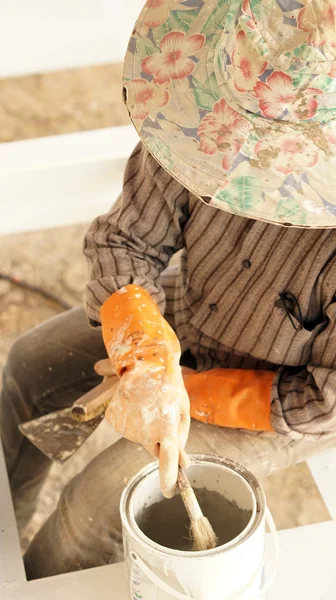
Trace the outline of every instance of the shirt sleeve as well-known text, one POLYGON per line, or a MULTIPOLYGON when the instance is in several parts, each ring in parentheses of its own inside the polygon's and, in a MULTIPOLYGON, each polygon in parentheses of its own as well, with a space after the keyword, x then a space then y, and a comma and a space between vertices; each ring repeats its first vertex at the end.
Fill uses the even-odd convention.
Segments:
POLYGON ((165 308, 165 296, 159 281, 160 272, 166 268, 172 255, 183 247, 183 229, 188 213, 188 191, 162 168, 140 142, 133 152, 127 164, 124 176, 123 191, 109 212, 95 219, 87 232, 84 243, 84 253, 88 262, 90 279, 85 292, 86 309, 90 322, 93 326, 100 325, 100 307, 111 294, 125 285, 136 284, 146 289, 158 304, 163 313, 165 308))
POLYGON ((288 435, 295 439, 305 438, 310 439, 318 439, 322 437, 336 437, 336 302, 332 302, 326 311, 328 322, 324 330, 316 337, 312 350, 311 361, 306 368, 294 370, 283 366, 278 372, 273 383, 272 394, 271 417, 273 428, 279 433, 288 435))

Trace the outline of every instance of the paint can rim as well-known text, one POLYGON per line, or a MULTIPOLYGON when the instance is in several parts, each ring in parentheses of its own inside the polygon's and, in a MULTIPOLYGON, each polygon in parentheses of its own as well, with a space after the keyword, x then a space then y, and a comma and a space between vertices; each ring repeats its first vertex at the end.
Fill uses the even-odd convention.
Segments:
POLYGON ((129 481, 122 494, 120 502, 120 513, 123 528, 132 539, 138 543, 146 545, 147 549, 164 558, 168 556, 193 560, 205 558, 231 551, 247 541, 252 534, 256 531, 265 518, 266 502, 265 494, 260 483, 254 475, 243 466, 235 462, 216 455, 192 454, 190 458, 193 465, 211 463, 229 469, 242 478, 249 486, 256 502, 256 510, 254 516, 252 514, 250 521, 241 533, 229 542, 210 550, 196 552, 192 551, 185 551, 168 548, 155 542, 145 535, 137 524, 133 515, 129 514, 132 495, 139 483, 154 472, 158 470, 158 461, 152 462, 141 470, 129 481))

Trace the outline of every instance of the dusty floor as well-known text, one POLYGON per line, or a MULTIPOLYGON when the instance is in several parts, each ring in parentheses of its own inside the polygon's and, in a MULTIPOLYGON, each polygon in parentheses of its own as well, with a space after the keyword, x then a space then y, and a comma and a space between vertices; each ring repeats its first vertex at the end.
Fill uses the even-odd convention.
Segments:
MULTIPOLYGON (((119 65, 101 67, 15 79, 0 82, 0 142, 8 141, 122 124, 127 122, 125 110, 119 99, 119 82, 121 70, 119 65)), ((87 227, 83 225, 0 238, 1 272, 19 276, 54 293, 74 306, 80 303, 86 279, 86 266, 81 253, 82 238, 87 227)), ((315 486, 305 463, 269 477, 263 482, 270 508, 274 515, 278 528, 286 528, 329 519, 329 514, 315 486)), ((0 370, 3 365, 12 342, 17 336, 61 310, 57 304, 0 279, 0 370)), ((105 427, 95 433, 77 454, 63 467, 54 465, 38 501, 36 513, 26 530, 21 532, 22 547, 25 547, 40 525, 56 505, 59 493, 65 483, 93 457, 111 442, 111 430, 105 427)))
POLYGON ((121 101, 121 78, 122 70, 120 65, 108 65, 68 71, 3 80, 0 79, 0 141, 4 142, 100 128, 128 123, 127 111, 121 101))

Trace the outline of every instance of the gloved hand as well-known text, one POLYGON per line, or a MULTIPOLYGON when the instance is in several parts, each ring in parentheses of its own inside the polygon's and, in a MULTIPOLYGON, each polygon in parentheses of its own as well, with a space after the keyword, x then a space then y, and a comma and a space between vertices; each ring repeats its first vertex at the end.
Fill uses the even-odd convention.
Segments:
MULTIPOLYGON (((185 386, 189 396, 191 417, 202 422, 223 427, 261 431, 273 431, 270 415, 271 401, 271 390, 275 375, 273 371, 261 371, 219 368, 201 372, 197 372, 186 367, 181 367, 185 386)), ((97 362, 95 366, 96 372, 102 376, 110 376, 114 373, 111 363, 108 359, 97 362)))
POLYGON ((276 373, 269 371, 262 371, 235 369, 218 368, 198 373, 186 373, 184 377, 185 385, 190 399, 191 409, 191 417, 202 422, 223 427, 261 431, 273 431, 270 417, 271 399, 271 390, 274 379, 276 373))
MULTIPOLYGON (((145 290, 135 285, 130 285, 111 295, 101 308, 103 338, 112 367, 120 381, 105 414, 106 418, 118 432, 131 441, 140 443, 154 456, 159 457, 161 489, 166 497, 171 497, 175 491, 179 464, 186 466, 187 458, 183 451, 188 438, 190 423, 189 398, 184 386, 180 364, 180 348, 178 340, 173 330, 161 315, 156 304, 145 290)), ((99 374, 99 362, 96 369, 99 374)))

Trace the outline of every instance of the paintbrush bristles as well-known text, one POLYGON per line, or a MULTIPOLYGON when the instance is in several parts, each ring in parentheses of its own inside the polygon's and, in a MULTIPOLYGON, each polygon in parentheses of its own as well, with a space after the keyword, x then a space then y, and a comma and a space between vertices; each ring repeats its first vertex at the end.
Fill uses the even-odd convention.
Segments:
POLYGON ((208 519, 203 516, 203 517, 191 523, 191 533, 193 541, 193 551, 202 551, 212 549, 216 547, 218 540, 216 535, 208 519))
POLYGON ((215 548, 217 544, 217 537, 209 521, 203 514, 197 499, 186 474, 181 468, 179 468, 178 481, 178 486, 191 523, 190 531, 193 542, 193 550, 200 551, 215 548))

